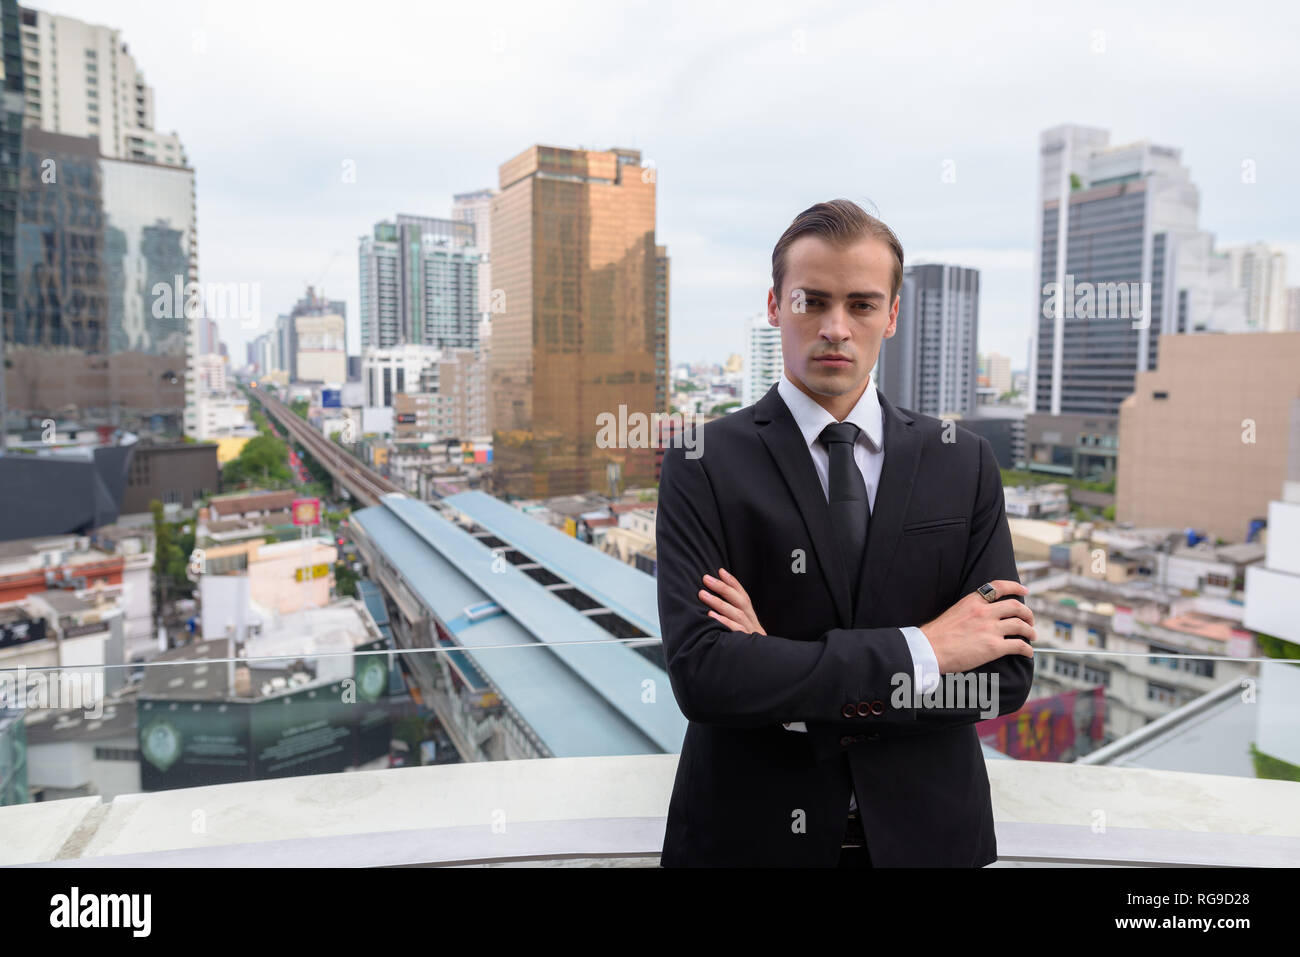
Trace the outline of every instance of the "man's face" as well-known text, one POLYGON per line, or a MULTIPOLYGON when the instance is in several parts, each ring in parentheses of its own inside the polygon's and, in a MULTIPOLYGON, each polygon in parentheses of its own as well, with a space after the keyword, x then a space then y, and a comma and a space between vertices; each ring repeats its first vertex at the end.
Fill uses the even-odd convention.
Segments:
POLYGON ((894 257, 887 243, 868 237, 840 249, 817 236, 805 235, 796 240, 786 251, 786 267, 780 301, 774 288, 768 291, 768 323, 780 328, 785 369, 792 380, 815 398, 859 397, 879 356, 882 340, 895 334, 899 299, 890 297, 894 257))

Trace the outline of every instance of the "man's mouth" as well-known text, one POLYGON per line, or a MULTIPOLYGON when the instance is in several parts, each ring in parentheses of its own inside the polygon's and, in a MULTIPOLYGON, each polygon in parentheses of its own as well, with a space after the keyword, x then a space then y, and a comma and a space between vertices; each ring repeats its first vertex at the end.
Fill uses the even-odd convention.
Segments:
POLYGON ((815 357, 814 361, 830 367, 846 367, 852 364, 852 360, 848 357, 842 355, 834 354, 815 357))

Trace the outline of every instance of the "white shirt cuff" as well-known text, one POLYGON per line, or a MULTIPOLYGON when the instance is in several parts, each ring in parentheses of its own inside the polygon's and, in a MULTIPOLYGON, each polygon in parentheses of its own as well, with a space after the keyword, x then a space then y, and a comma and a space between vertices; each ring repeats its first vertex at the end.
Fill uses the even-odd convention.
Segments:
POLYGON ((938 685, 940 674, 937 658, 926 636, 919 627, 910 626, 900 628, 911 653, 914 669, 914 688, 920 689, 922 693, 928 693, 938 685))

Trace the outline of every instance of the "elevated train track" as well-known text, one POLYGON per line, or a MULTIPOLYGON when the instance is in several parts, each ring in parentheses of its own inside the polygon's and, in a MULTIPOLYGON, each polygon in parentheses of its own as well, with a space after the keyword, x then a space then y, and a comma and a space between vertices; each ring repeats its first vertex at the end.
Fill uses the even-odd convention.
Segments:
POLYGON ((288 405, 261 389, 249 387, 251 391, 271 416, 315 459, 329 472, 339 486, 347 490, 352 497, 367 506, 378 504, 382 495, 404 490, 370 468, 326 437, 295 413, 288 405))

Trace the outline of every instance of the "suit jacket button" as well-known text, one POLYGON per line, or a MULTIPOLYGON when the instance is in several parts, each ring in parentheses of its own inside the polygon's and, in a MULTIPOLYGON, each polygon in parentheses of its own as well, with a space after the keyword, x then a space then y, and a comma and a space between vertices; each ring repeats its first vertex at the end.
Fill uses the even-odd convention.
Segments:
POLYGON ((843 747, 847 747, 851 743, 853 739, 849 736, 842 736, 840 740, 840 745, 843 747))
POLYGON ((863 701, 858 703, 856 710, 857 717, 866 717, 870 712, 870 706, 868 702, 863 701))
POLYGON ((870 713, 873 715, 878 716, 884 713, 884 705, 880 700, 876 700, 870 703, 870 713))
POLYGON ((852 703, 848 703, 843 706, 842 711, 842 715, 846 718, 854 717, 856 713, 856 706, 852 703))

